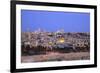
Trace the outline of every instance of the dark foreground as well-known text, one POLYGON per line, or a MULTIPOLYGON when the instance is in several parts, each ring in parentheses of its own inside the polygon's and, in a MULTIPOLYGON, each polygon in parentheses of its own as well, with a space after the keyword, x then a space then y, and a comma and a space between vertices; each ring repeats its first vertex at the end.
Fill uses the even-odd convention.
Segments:
POLYGON ((23 56, 21 58, 21 62, 24 63, 38 62, 42 62, 51 61, 62 61, 75 60, 89 60, 90 58, 90 53, 88 52, 78 52, 64 53, 50 52, 46 53, 48 54, 37 55, 23 56))

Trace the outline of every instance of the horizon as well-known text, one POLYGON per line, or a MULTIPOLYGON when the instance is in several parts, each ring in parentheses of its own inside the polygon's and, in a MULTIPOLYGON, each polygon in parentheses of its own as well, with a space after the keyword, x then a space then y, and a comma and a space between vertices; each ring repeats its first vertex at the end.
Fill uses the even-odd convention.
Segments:
MULTIPOLYGON (((66 32, 62 31, 65 33, 91 33, 89 32, 66 32)), ((38 30, 30 31, 31 30, 21 31, 24 32, 36 32, 40 29, 36 29, 38 30)), ((39 32, 48 32, 50 31, 46 31, 42 29, 41 28, 39 32)), ((53 31, 50 33, 60 31, 63 29, 59 30, 53 31)))

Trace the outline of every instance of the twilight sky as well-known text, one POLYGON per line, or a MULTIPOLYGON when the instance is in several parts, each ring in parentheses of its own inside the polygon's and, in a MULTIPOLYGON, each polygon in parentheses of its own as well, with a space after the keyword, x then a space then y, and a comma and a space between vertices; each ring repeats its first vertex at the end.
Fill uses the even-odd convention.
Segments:
POLYGON ((41 29, 47 31, 52 32, 62 29, 66 32, 90 32, 90 14, 88 13, 70 12, 59 12, 47 11, 31 10, 21 10, 21 28, 22 32, 24 32, 28 30, 30 31, 34 31, 40 28, 41 29))

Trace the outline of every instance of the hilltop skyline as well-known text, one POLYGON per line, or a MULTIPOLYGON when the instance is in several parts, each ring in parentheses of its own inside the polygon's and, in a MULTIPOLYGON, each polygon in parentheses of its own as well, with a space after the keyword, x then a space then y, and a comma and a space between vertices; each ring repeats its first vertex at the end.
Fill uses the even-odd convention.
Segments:
POLYGON ((63 30, 65 31, 63 32, 90 32, 90 14, 88 13, 68 12, 57 12, 47 11, 31 10, 21 10, 21 28, 22 32, 26 32, 27 30, 31 31, 35 31, 39 29, 46 30, 44 31, 51 32, 55 32, 62 29, 63 30))

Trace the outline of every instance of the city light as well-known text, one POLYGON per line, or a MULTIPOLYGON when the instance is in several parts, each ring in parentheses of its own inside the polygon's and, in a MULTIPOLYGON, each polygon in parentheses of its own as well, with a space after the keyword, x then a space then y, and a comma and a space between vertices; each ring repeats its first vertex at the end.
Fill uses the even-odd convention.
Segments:
POLYGON ((64 38, 62 38, 57 41, 60 43, 64 43, 65 42, 64 38))
POLYGON ((66 32, 61 33, 63 32, 59 30, 59 33, 55 34, 56 32, 51 33, 53 32, 48 32, 38 29, 38 30, 31 32, 22 33, 22 41, 24 44, 22 45, 29 45, 34 47, 37 46, 37 47, 40 46, 52 47, 52 49, 55 45, 57 48, 60 44, 60 47, 62 44, 63 47, 69 45, 67 44, 76 45, 78 47, 83 47, 87 45, 88 47, 90 42, 89 38, 90 36, 88 32, 88 34, 86 33, 80 33, 82 34, 78 33, 71 33, 69 34, 66 32), (38 33, 40 34, 37 34, 38 33), (50 36, 51 35, 53 36, 50 36), (86 44, 87 43, 89 44, 86 44))

